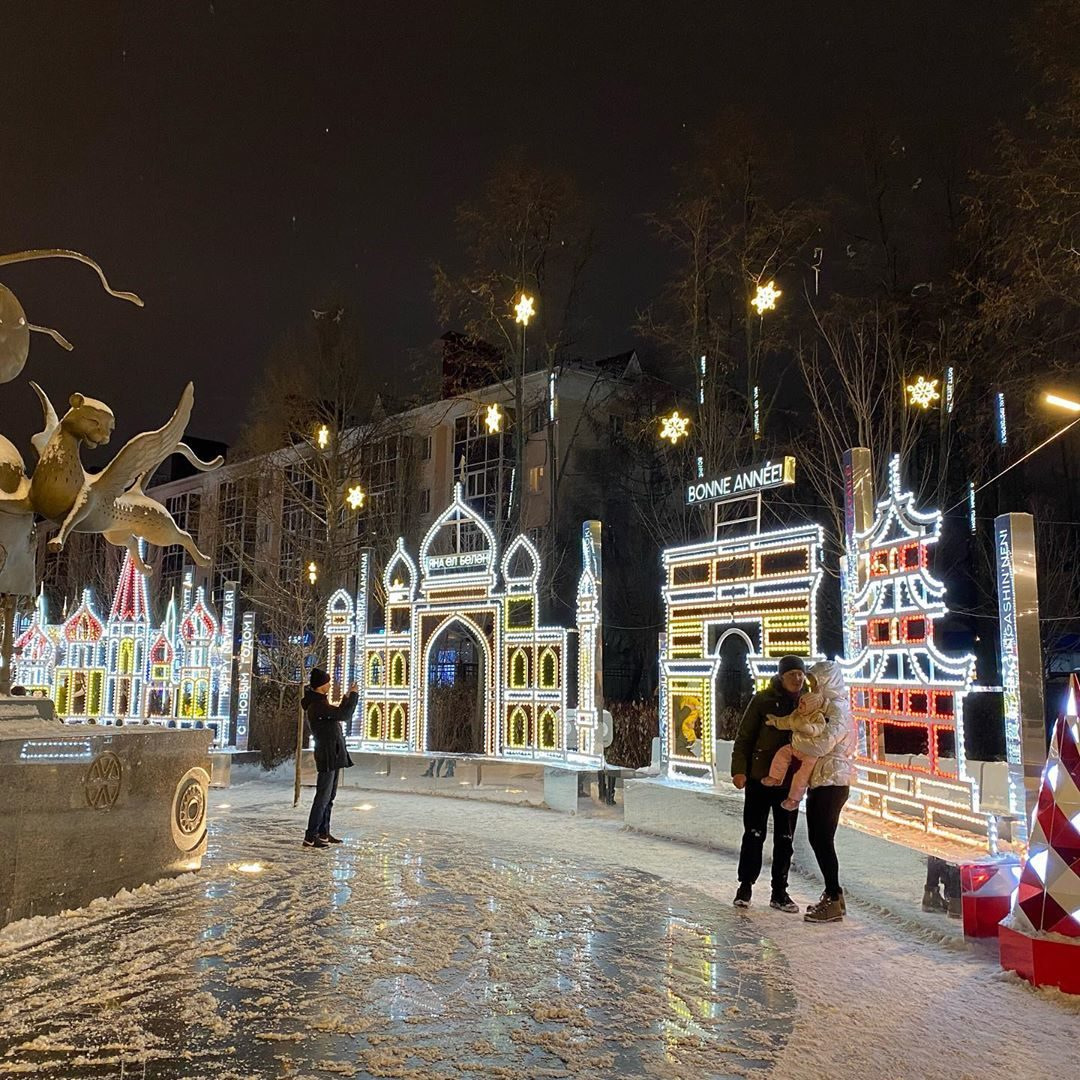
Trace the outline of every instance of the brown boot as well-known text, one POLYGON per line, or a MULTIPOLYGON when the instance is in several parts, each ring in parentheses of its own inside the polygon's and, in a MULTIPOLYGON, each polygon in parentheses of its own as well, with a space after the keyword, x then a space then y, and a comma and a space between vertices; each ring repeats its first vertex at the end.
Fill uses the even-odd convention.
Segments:
POLYGON ((804 921, 815 923, 825 923, 842 921, 844 914, 844 905, 842 897, 832 898, 825 897, 812 907, 804 916, 804 921))

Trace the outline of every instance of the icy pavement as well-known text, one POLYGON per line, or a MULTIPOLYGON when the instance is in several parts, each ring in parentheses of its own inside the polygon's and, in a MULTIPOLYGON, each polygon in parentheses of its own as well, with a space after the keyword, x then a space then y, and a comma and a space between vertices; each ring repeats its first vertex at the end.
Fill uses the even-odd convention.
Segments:
MULTIPOLYGON (((69 915, 17 924, 0 933, 0 1075, 76 1078, 449 1077, 772 1076, 783 1078, 1060 1076, 1052 1046, 1077 1045, 1080 1009, 1003 976, 987 958, 929 940, 919 927, 854 909, 844 924, 817 928, 759 905, 746 914, 730 907, 733 863, 722 855, 625 832, 609 814, 572 818, 520 807, 342 790, 334 830, 348 842, 323 852, 299 847, 303 816, 282 784, 251 783, 214 793, 211 850, 201 872, 69 915)), ((805 902, 814 887, 808 882, 792 889, 805 902)))

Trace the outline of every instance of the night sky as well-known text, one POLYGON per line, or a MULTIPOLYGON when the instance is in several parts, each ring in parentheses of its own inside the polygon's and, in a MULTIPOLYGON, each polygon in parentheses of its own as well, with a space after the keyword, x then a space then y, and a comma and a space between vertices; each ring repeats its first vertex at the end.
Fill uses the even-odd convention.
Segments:
MULTIPOLYGON (((70 3, 7 0, 2 7, 6 58, 0 75, 0 249, 69 246, 100 259, 115 287, 141 293, 144 310, 105 296, 90 269, 57 262, 3 269, 2 280, 20 296, 30 321, 58 327, 77 347, 70 355, 35 334, 26 371, 61 402, 75 389, 105 399, 118 413, 118 438, 163 421, 188 377, 197 385, 191 434, 231 440, 268 349, 331 286, 348 296, 370 352, 390 372, 410 350, 426 350, 441 331, 431 303, 430 260, 455 258, 454 206, 474 196, 494 164, 516 146, 533 160, 570 171, 595 209, 600 245, 587 298, 588 350, 614 352, 633 346, 632 318, 660 289, 667 267, 641 216, 662 206, 674 191, 670 167, 691 153, 694 136, 725 108, 753 106, 792 132, 799 171, 813 189, 858 183, 836 137, 858 113, 912 141, 961 138, 983 142, 993 120, 1023 107, 1009 41, 1008 12, 1021 4, 898 0, 887 3, 500 3, 262 2, 70 3)), ((5 430, 28 453, 25 438, 35 426, 37 405, 24 377, 0 388, 5 430)))

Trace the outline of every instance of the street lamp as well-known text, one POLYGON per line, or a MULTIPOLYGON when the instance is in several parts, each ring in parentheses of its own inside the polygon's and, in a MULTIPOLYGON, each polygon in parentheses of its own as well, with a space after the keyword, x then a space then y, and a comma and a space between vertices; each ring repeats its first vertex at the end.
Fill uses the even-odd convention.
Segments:
POLYGON ((1080 413, 1080 403, 1071 399, 1065 398, 1053 393, 1044 393, 1044 400, 1047 404, 1062 408, 1070 412, 1076 413, 1080 413))

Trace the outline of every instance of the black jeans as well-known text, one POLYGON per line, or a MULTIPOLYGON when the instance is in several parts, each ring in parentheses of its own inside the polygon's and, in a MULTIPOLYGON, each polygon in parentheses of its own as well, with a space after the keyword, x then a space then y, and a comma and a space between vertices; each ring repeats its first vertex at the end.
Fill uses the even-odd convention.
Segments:
POLYGON ((309 816, 305 838, 312 841, 318 836, 329 836, 332 807, 337 789, 340 770, 318 771, 315 795, 309 816))
POLYGON ((789 794, 789 786, 767 787, 758 780, 748 779, 744 792, 745 797, 743 815, 744 830, 739 857, 738 876, 740 882, 752 885, 756 882, 762 867, 764 845, 770 812, 773 819, 773 844, 771 866, 772 889, 774 893, 786 893, 793 846, 793 840, 799 812, 784 810, 780 804, 789 794))
POLYGON ((841 811, 848 800, 850 790, 848 786, 830 786, 810 788, 807 798, 807 819, 808 839, 824 879, 824 888, 826 896, 834 899, 842 893, 838 878, 839 869, 834 840, 841 811))

